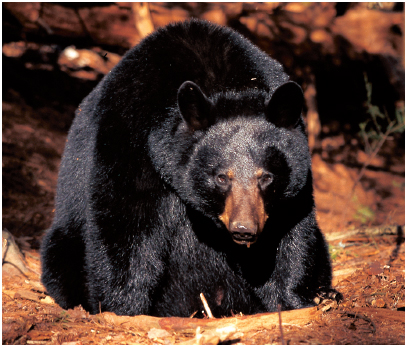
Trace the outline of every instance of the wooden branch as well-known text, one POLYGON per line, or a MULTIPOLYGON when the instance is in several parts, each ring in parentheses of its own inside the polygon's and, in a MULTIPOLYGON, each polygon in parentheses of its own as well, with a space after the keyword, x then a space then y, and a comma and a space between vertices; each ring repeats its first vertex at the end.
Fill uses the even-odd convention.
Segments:
POLYGON ((355 308, 344 311, 338 311, 339 314, 345 314, 357 316, 363 315, 372 320, 379 322, 385 321, 390 322, 388 321, 395 322, 405 322, 405 311, 396 311, 388 309, 378 308, 364 307, 362 308, 355 308))
MULTIPOLYGON (((395 225, 384 225, 386 226, 381 226, 364 228, 358 229, 334 232, 324 235, 327 241, 331 241, 342 240, 357 234, 365 235, 369 236, 384 235, 397 235, 399 226, 395 225)), ((402 233, 405 234, 405 226, 401 226, 402 233)))
MULTIPOLYGON (((133 317, 123 316, 118 316, 113 313, 105 312, 91 317, 100 324, 119 326, 126 329, 135 329, 147 333, 152 329, 161 329, 178 335, 187 334, 194 334, 195 338, 179 343, 192 345, 203 344, 217 344, 221 342, 241 337, 254 331, 275 328, 279 327, 279 313, 277 312, 217 319, 205 319, 170 317, 163 318, 147 316, 137 316, 133 317)), ((364 319, 370 322, 373 327, 378 323, 383 321, 399 323, 404 322, 405 318, 404 312, 377 308, 355 308, 347 310, 336 310, 332 312, 335 314, 349 315, 356 318, 365 317, 364 319)), ((281 312, 281 320, 283 326, 291 325, 304 326, 322 316, 323 312, 316 307, 281 312)))
MULTIPOLYGON (((181 318, 177 317, 171 317, 161 318, 141 315, 132 317, 126 316, 118 316, 113 313, 106 312, 93 316, 94 320, 98 320, 102 323, 118 325, 122 327, 128 328, 132 327, 142 331, 148 332, 152 328, 161 329, 187 333, 195 333, 199 326, 206 334, 209 330, 214 332, 218 329, 233 327, 239 332, 245 333, 255 329, 263 329, 266 327, 279 326, 279 317, 278 312, 258 314, 247 316, 238 316, 226 318, 214 319, 181 318)), ((282 325, 305 325, 320 316, 322 312, 317 310, 317 307, 308 308, 281 312, 282 325)))

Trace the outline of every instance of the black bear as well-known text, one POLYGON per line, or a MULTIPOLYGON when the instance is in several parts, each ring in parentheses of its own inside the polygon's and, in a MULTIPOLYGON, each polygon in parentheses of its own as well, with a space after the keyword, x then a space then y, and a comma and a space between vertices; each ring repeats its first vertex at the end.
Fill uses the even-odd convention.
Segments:
POLYGON ((233 30, 196 19, 160 28, 130 50, 116 66, 81 103, 69 133, 59 173, 54 222, 42 242, 42 280, 48 292, 60 306, 66 309, 80 304, 91 313, 110 311, 120 315, 188 316, 203 308, 199 293, 204 294, 214 315, 218 317, 240 312, 247 314, 276 311, 279 303, 283 310, 312 306, 315 296, 331 293, 331 267, 326 244, 316 222, 309 151, 302 117, 303 94, 300 87, 289 79, 281 65, 233 30))

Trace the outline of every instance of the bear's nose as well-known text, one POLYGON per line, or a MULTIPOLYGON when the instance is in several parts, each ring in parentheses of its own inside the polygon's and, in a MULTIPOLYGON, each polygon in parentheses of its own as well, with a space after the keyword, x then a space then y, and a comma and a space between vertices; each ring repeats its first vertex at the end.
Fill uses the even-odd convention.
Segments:
POLYGON ((255 242, 257 238, 257 233, 258 227, 253 222, 249 221, 234 221, 230 223, 230 232, 232 235, 234 241, 240 244, 246 244, 249 246, 250 244, 255 242))

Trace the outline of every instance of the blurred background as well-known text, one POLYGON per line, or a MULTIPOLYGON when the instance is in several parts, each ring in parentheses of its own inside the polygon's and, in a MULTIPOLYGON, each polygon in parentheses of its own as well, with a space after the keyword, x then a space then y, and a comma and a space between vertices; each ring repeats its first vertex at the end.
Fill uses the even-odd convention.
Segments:
POLYGON ((290 76, 303 87, 306 99, 304 111, 312 154, 316 203, 319 223, 324 233, 372 225, 405 225, 405 144, 404 121, 405 71, 405 27, 404 2, 328 3, 57 3, 2 3, 2 8, 3 33, 2 50, 3 93, 2 97, 3 171, 3 227, 14 235, 21 247, 38 248, 44 231, 52 223, 58 169, 66 138, 76 107, 106 73, 118 63, 124 53, 152 31, 171 22, 184 20, 193 17, 232 27, 282 63, 290 76))

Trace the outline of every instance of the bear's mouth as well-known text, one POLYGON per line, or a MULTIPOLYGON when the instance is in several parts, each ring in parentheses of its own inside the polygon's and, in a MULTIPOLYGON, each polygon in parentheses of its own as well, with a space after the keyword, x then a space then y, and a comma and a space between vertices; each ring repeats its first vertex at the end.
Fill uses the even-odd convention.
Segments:
POLYGON ((249 247, 250 249, 250 245, 254 244, 257 240, 257 235, 247 235, 235 232, 232 232, 231 234, 234 242, 240 245, 246 245, 248 249, 249 247))

